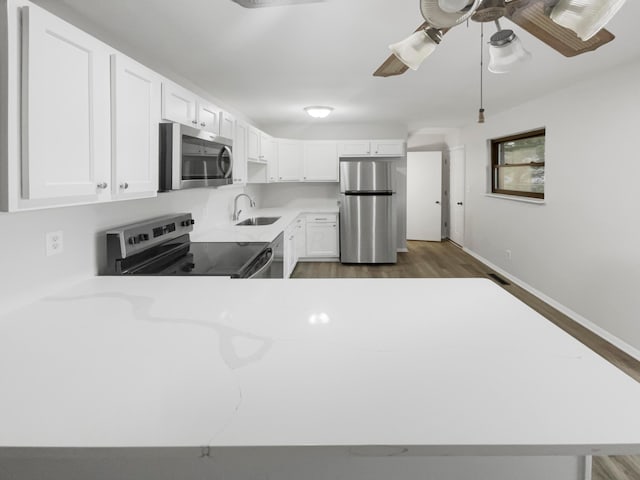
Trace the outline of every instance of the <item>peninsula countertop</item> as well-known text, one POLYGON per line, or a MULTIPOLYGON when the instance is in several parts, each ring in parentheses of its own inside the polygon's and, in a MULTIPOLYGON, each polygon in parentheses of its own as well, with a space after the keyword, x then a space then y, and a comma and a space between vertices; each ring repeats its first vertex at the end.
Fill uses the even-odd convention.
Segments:
POLYGON ((211 277, 97 277, 0 317, 0 447, 18 447, 345 446, 402 446, 427 454, 464 455, 471 451, 494 455, 563 453, 573 455, 640 452, 640 385, 487 279, 235 280, 211 277))

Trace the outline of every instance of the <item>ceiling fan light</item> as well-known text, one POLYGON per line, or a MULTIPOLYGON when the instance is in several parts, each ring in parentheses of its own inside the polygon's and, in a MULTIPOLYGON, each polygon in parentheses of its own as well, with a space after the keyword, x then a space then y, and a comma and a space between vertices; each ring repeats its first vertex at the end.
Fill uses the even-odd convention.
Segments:
POLYGON ((308 115, 314 118, 326 118, 333 111, 333 107, 323 106, 309 106, 304 108, 308 115))
POLYGON ((389 48, 399 60, 414 71, 418 69, 421 64, 436 48, 439 42, 430 36, 427 30, 419 30, 407 38, 399 42, 389 45, 389 48))
POLYGON ((445 12, 450 13, 460 12, 468 6, 469 2, 468 0, 438 0, 439 8, 445 12))
POLYGON ((532 54, 525 49, 520 40, 511 30, 502 30, 491 36, 489 51, 490 61, 488 66, 488 70, 493 73, 508 73, 516 69, 531 60, 532 54))
POLYGON ((626 0, 560 0, 555 7, 551 10, 550 18, 556 23, 575 32, 584 42, 592 37, 605 26, 624 4, 626 0))

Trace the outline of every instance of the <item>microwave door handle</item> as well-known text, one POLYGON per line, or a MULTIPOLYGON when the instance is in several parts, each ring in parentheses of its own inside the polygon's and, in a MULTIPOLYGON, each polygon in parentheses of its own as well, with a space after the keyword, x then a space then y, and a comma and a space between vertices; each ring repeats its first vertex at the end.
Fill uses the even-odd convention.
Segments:
POLYGON ((218 157, 219 168, 223 173, 224 178, 228 178, 232 175, 233 159, 233 155, 231 149, 227 146, 223 146, 218 157), (229 168, 225 171, 223 167, 224 166, 223 157, 226 151, 228 155, 229 159, 229 168))
POLYGON ((260 275, 267 269, 270 267, 273 262, 275 258, 275 254, 274 256, 273 251, 270 247, 267 251, 271 252, 270 253, 270 256, 268 261, 256 272, 249 277, 250 278, 255 278, 260 275))

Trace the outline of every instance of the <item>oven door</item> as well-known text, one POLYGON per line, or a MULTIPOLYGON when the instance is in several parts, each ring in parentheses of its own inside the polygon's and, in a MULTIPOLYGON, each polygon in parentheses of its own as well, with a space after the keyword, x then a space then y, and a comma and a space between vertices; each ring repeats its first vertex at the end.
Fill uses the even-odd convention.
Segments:
POLYGON ((232 141, 201 130, 174 123, 175 124, 160 124, 161 144, 160 191, 190 188, 211 187, 232 184, 232 168, 233 164, 232 141))

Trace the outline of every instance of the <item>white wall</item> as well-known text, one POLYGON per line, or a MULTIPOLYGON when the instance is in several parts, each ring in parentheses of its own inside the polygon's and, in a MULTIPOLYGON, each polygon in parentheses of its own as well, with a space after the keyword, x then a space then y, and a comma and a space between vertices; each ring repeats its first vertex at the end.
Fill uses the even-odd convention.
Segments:
POLYGON ((460 138, 453 134, 447 141, 466 144, 467 160, 467 178, 465 246, 472 251, 636 348, 640 349, 640 223, 640 168, 638 140, 640 129, 640 61, 618 69, 505 112, 488 116, 484 125, 473 124, 462 130, 460 138), (544 205, 524 203, 487 196, 489 155, 488 139, 537 128, 546 127, 546 200, 544 205), (512 251, 512 261, 506 261, 505 249, 512 251))
MULTIPOLYGON (((0 310, 39 296, 52 288, 96 274, 99 266, 104 264, 105 252, 105 237, 103 232, 110 228, 170 213, 192 212, 198 229, 206 229, 218 222, 231 219, 234 196, 244 189, 230 186, 217 189, 196 189, 158 194, 157 198, 15 213, 0 213, 0 228, 1 236, 0 263, 2 270, 0 277, 0 310), (45 232, 63 230, 64 250, 62 254, 46 257, 45 252, 45 232)), ((250 187, 248 191, 260 201, 259 192, 250 187)))

